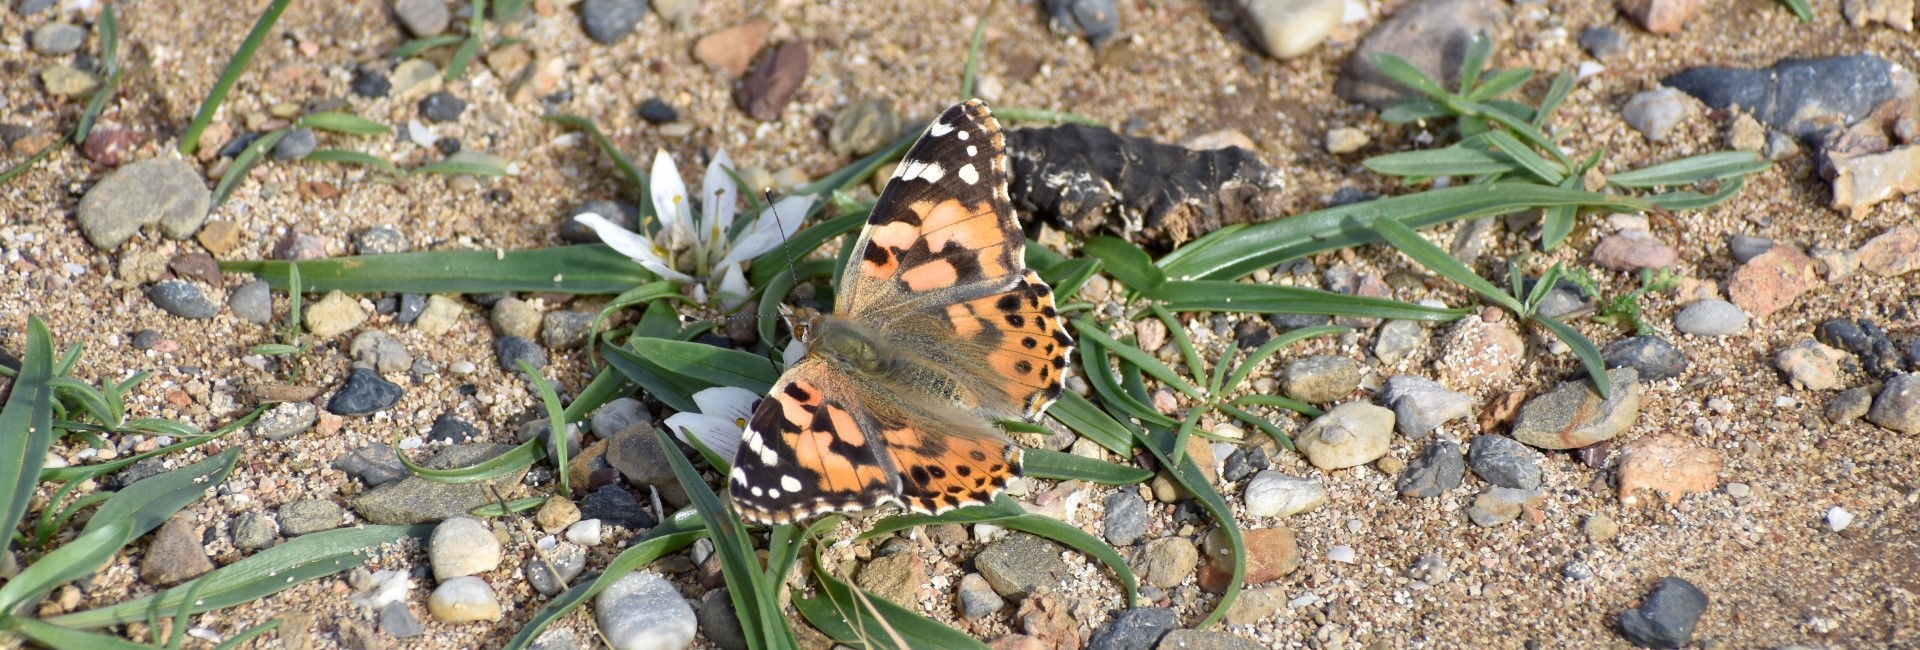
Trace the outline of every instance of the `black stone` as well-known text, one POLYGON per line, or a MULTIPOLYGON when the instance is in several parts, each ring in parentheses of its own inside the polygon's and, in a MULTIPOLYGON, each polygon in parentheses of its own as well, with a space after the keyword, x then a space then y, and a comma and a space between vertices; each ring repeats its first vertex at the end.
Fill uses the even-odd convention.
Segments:
POLYGON ((131 340, 132 347, 137 350, 148 350, 159 344, 165 338, 160 332, 150 329, 143 329, 133 333, 131 340))
POLYGON ((1669 342, 1657 336, 1637 336, 1616 341, 1607 345, 1602 354, 1606 368, 1633 367, 1642 381, 1655 381, 1678 376, 1686 371, 1689 364, 1685 355, 1669 342))
POLYGON ((451 156, 462 149, 462 144, 457 138, 449 137, 440 137, 434 144, 436 150, 444 156, 451 156))
POLYGON ((375 312, 381 315, 391 315, 397 312, 399 307, 399 298, 395 295, 389 294, 382 297, 375 302, 375 312))
POLYGON ((470 442, 476 440, 480 433, 477 428, 449 413, 444 413, 436 418, 427 436, 428 442, 440 442, 461 443, 470 442))
POLYGON ((1541 480, 1541 472, 1533 452, 1523 444, 1509 437, 1498 435, 1479 435, 1472 440, 1467 460, 1476 475, 1489 483, 1503 487, 1527 490, 1538 488, 1541 480))
POLYGON ((645 100, 638 108, 639 116, 651 124, 662 124, 677 121, 679 117, 676 109, 661 99, 656 97, 645 100))
POLYGON ((1873 377, 1882 378, 1900 371, 1903 365, 1903 355, 1896 344, 1891 341, 1886 331, 1871 321, 1864 319, 1856 321, 1840 318, 1823 322, 1815 329, 1816 338, 1827 345, 1847 351, 1857 357, 1863 370, 1873 377))
POLYGON ((467 295, 468 300, 481 307, 490 308, 500 300, 512 295, 507 292, 488 292, 486 293, 475 293, 467 295))
POLYGON ((1256 348, 1269 342, 1273 337, 1273 331, 1258 319, 1247 318, 1239 321, 1234 330, 1236 344, 1239 348, 1246 349, 1256 348))
POLYGON ((1635 645, 1651 648, 1678 648, 1691 643, 1697 622, 1710 603, 1709 597, 1690 582, 1677 577, 1667 577, 1660 580, 1639 607, 1623 611, 1618 618, 1619 630, 1635 645))
POLYGON ((425 294, 416 294, 408 293, 400 295, 399 307, 395 317, 396 322, 403 324, 412 324, 424 310, 427 298, 425 294))
POLYGON ((605 524, 616 525, 632 530, 648 529, 654 527, 657 522, 654 516, 645 510, 632 494, 619 485, 606 485, 590 493, 580 504, 581 519, 599 519, 605 524))
POLYGON ((118 490, 144 479, 164 473, 169 470, 162 457, 151 457, 136 462, 113 474, 109 480, 105 482, 108 489, 118 490))
POLYGON ((510 371, 520 371, 518 362, 523 360, 535 370, 543 369, 547 361, 546 351, 536 343, 526 338, 515 336, 506 336, 498 339, 494 346, 501 368, 510 371))
POLYGON ((1110 621, 1092 634, 1088 642, 1088 650, 1152 650, 1165 635, 1176 627, 1176 615, 1172 610, 1163 608, 1141 607, 1123 611, 1114 616, 1110 621))
POLYGON ((339 415, 367 415, 389 407, 398 401, 404 392, 403 388, 386 380, 373 370, 356 367, 341 388, 328 403, 327 411, 339 415))
POLYGON ((419 111, 423 117, 432 122, 449 122, 456 121, 461 115, 466 107, 466 102, 445 91, 440 91, 432 94, 422 99, 418 105, 419 111))
POLYGON ((258 132, 248 132, 230 141, 221 148, 218 155, 222 157, 235 157, 244 151, 264 134, 258 132))
POLYGON ((367 98, 379 98, 384 97, 390 92, 391 84, 387 76, 375 69, 360 66, 356 71, 350 86, 351 91, 356 95, 367 98))
POLYGON ((349 451, 333 461, 332 467, 343 472, 352 478, 358 479, 370 488, 402 480, 410 476, 410 471, 401 463, 391 446, 383 443, 372 443, 349 451))
POLYGON ((1811 142, 1824 131, 1851 125, 1900 92, 1891 63, 1877 55, 1857 55, 1809 59, 1785 59, 1766 69, 1695 68, 1667 76, 1661 83, 1690 94, 1715 109, 1730 109, 1735 106, 1752 113, 1761 123, 1811 142))

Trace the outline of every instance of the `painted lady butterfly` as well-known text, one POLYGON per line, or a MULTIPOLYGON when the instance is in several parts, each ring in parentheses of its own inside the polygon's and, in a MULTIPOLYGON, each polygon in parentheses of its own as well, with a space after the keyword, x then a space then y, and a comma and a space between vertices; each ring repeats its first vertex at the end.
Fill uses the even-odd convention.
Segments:
POLYGON ((1021 469, 1021 449, 1005 438, 996 421, 1016 418, 1034 420, 1059 396, 1072 342, 1055 310, 1051 288, 1023 264, 1025 240, 1010 203, 1007 187, 1009 168, 998 123, 982 101, 971 100, 947 109, 911 148, 876 203, 839 284, 834 314, 790 311, 785 315, 808 354, 788 368, 751 417, 731 469, 730 492, 745 520, 785 524, 820 513, 864 510, 895 502, 915 512, 938 514, 958 507, 988 503, 1021 469))

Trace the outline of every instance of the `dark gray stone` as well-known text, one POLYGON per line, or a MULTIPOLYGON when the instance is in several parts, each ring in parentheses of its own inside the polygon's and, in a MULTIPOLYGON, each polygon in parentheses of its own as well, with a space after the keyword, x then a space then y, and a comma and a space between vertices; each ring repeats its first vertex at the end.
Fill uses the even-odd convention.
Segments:
POLYGON ((147 350, 152 348, 159 344, 164 339, 164 335, 155 330, 149 329, 142 329, 132 334, 131 341, 132 347, 137 350, 147 350))
POLYGON ((1729 237, 1729 250, 1736 261, 1744 264, 1754 258, 1772 249, 1774 241, 1768 238, 1751 236, 1742 234, 1736 234, 1729 237))
POLYGON ((1579 45, 1596 59, 1603 61, 1610 60, 1625 50, 1626 40, 1616 31, 1606 26, 1596 26, 1583 31, 1579 37, 1579 45))
POLYGON ((1751 69, 1700 67, 1676 73, 1663 79, 1662 84, 1690 94, 1713 108, 1749 110, 1759 122, 1811 142, 1823 131, 1848 126, 1867 115, 1884 102, 1896 96, 1902 84, 1894 65, 1877 55, 1865 54, 1811 59, 1785 59, 1766 69, 1751 69))
POLYGON ((1133 544, 1145 535, 1149 522, 1148 510, 1143 499, 1131 490, 1119 490, 1105 499, 1104 535, 1108 542, 1116 546, 1127 546, 1133 544))
POLYGON ((277 142, 272 153, 274 159, 282 161, 290 161, 303 159, 317 148, 317 135, 311 130, 302 128, 290 131, 277 142))
POLYGON ((405 236, 397 230, 386 227, 377 226, 366 229, 355 236, 355 244, 359 255, 376 255, 402 253, 407 252, 410 248, 410 244, 405 236))
POLYGON ((1603 351, 1603 360, 1607 368, 1633 367, 1638 373, 1642 381, 1656 381, 1678 376, 1688 369, 1688 360, 1680 350, 1664 339, 1657 336, 1636 336, 1610 343, 1603 351))
POLYGON ((394 601, 389 603, 381 609, 379 620, 380 628, 388 634, 396 638, 404 639, 416 637, 424 634, 424 627, 417 617, 413 615, 404 601, 394 601))
MULTIPOLYGON (((392 525, 407 525, 436 522, 452 517, 465 515, 474 508, 494 502, 493 490, 508 491, 526 475, 526 468, 521 469, 490 481, 459 484, 440 483, 413 476, 366 491, 349 499, 348 506, 370 523, 392 525)), ((469 444, 450 447, 419 464, 431 469, 452 469, 471 466, 512 450, 511 445, 469 444)))
POLYGON ((335 529, 341 527, 341 520, 345 512, 339 505, 329 500, 307 499, 293 501, 281 506, 278 515, 282 534, 289 538, 335 529))
POLYGON ((634 496, 621 486, 610 484, 590 493, 580 504, 581 519, 598 519, 607 525, 616 525, 632 530, 640 530, 649 529, 657 525, 657 520, 652 514, 647 512, 634 496))
POLYGON ((1438 497, 1459 486, 1463 482, 1466 464, 1458 444, 1448 440, 1437 440, 1427 446, 1411 460, 1397 481, 1396 486, 1401 495, 1425 498, 1438 497))
POLYGON ((1177 626, 1176 614, 1170 609, 1150 607, 1136 607, 1117 614, 1106 624, 1092 634, 1088 642, 1088 650, 1152 650, 1166 634, 1177 626))
POLYGON ((1533 451, 1513 439, 1497 435, 1479 435, 1472 440, 1468 456, 1468 463, 1476 475, 1492 484, 1504 487, 1527 490, 1536 489, 1540 484, 1541 472, 1533 451))
POLYGON ((639 116, 651 124, 663 124, 677 121, 679 117, 677 110, 661 98, 655 97, 643 101, 638 109, 639 116))
POLYGON ((646 0, 587 0, 582 5, 581 13, 585 31, 593 39, 603 44, 613 44, 631 33, 648 11, 646 0))
POLYGON ((211 319, 219 313, 219 305, 208 299, 198 286, 190 282, 182 280, 163 280, 152 287, 148 292, 148 298, 155 306, 172 315, 188 319, 201 320, 211 319))
POLYGON ((374 443, 350 450, 335 460, 331 465, 353 478, 358 479, 370 488, 388 484, 407 478, 411 473, 399 460, 390 446, 383 443, 374 443))
POLYGON ((341 389, 328 401, 327 410, 337 415, 368 415, 396 404, 404 392, 403 388, 384 379, 377 372, 363 368, 355 368, 341 389))
POLYGON ((510 372, 516 372, 520 370, 518 362, 524 359, 535 371, 543 369, 548 360, 545 349, 529 339, 516 336, 505 336, 496 340, 495 351, 501 368, 510 372))
POLYGON ((448 412, 440 415, 436 418, 427 436, 429 442, 465 443, 476 440, 480 433, 474 426, 448 412))
POLYGON ((727 590, 722 588, 708 591, 701 596, 695 608, 700 630, 713 645, 721 650, 745 650, 748 646, 741 623, 727 590))
POLYGON ((1690 582, 1677 577, 1668 577, 1660 580, 1639 607, 1623 611, 1618 618, 1619 628, 1629 641, 1639 646, 1653 648, 1678 648, 1691 643, 1696 624, 1710 603, 1709 597, 1690 582))
POLYGON ((350 88, 355 95, 366 98, 378 98, 385 97, 391 89, 391 83, 385 74, 378 70, 365 67, 361 67, 356 69, 350 88))
POLYGON ((974 557, 975 567, 999 595, 1011 600, 1018 600, 1042 586, 1056 586, 1072 572, 1061 558, 1064 548, 1043 538, 1025 533, 1013 533, 988 545, 974 557))
POLYGON ((1118 30, 1118 13, 1114 0, 1046 0, 1045 7, 1050 17, 1050 28, 1055 34, 1084 36, 1092 47, 1098 48, 1114 36, 1118 30))
POLYGON ((420 100, 418 107, 420 114, 427 120, 431 122, 450 122, 457 121, 466 108, 466 102, 446 91, 440 91, 432 94, 420 100))
POLYGON ((266 280, 253 280, 241 285, 228 295, 228 308, 238 317, 251 323, 264 324, 272 321, 272 288, 266 280))
POLYGON ((426 307, 427 295, 407 293, 401 294, 398 310, 395 315, 395 321, 400 324, 410 324, 417 320, 426 307))

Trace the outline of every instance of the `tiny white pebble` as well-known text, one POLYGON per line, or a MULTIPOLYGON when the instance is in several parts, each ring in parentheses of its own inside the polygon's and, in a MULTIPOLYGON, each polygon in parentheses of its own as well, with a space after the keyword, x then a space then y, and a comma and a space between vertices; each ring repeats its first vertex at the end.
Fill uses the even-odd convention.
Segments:
POLYGON ((449 368, 450 372, 460 375, 470 374, 478 370, 473 363, 463 360, 450 364, 449 368))
POLYGON ((1327 553, 1327 558, 1332 561, 1351 564, 1356 560, 1356 552, 1351 546, 1345 545, 1338 545, 1329 549, 1327 553))
POLYGON ((1827 511, 1825 519, 1828 526, 1831 530, 1837 532, 1846 529, 1853 521, 1855 517, 1852 513, 1839 506, 1834 506, 1827 511))

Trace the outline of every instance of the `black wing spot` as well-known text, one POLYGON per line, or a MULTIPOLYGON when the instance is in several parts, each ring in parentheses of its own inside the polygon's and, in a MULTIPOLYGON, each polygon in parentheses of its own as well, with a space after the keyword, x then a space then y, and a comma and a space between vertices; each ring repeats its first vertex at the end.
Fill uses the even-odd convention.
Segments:
POLYGON ((918 485, 924 486, 930 481, 929 474, 925 466, 914 466, 909 473, 912 480, 918 485))
POLYGON ((1010 293, 1000 297, 996 303, 996 307, 1003 312, 1010 312, 1017 311, 1020 307, 1020 299, 1015 295, 1010 293))
POLYGON ((926 466, 927 472, 935 479, 945 479, 947 475, 946 469, 936 466, 926 466))
POLYGON ((867 262, 876 266, 886 266, 893 258, 892 253, 883 246, 869 243, 863 252, 863 259, 867 262))
POLYGON ((1057 356, 1052 359, 1052 364, 1055 368, 1064 369, 1067 363, 1065 356, 1057 356))
POLYGON ((957 494, 966 491, 964 487, 960 485, 950 485, 944 490, 951 494, 957 494))
POLYGON ((1031 373, 1033 369, 1032 363, 1027 360, 1023 359, 1018 361, 1014 365, 1014 369, 1020 374, 1025 375, 1031 373))
POLYGON ((985 462, 988 458, 984 452, 978 450, 973 450, 969 455, 972 460, 976 462, 985 462))
POLYGON ((1025 317, 1018 314, 1009 314, 1005 317, 1005 321, 1011 326, 1017 328, 1024 327, 1026 322, 1025 317))
POLYGON ((955 468, 955 472, 962 477, 966 477, 971 475, 972 471, 971 466, 961 465, 955 468))
POLYGON ((787 395, 798 401, 805 402, 810 402, 813 398, 812 394, 805 389, 801 387, 796 383, 789 383, 785 389, 787 395))
POLYGON ((1054 331, 1053 337, 1058 344, 1063 347, 1070 347, 1072 343, 1071 337, 1067 335, 1065 331, 1061 330, 1054 331))
MULTIPOLYGON (((1051 371, 1051 368, 1047 366, 1041 366, 1039 376, 1043 380, 1048 379, 1051 371)), ((1028 362, 1022 360, 1020 364, 1027 364, 1028 362)), ((1026 370, 1022 370, 1022 374, 1025 374, 1026 370)))
POLYGON ((1038 343, 1036 339, 1030 336, 1027 336, 1021 342, 1022 346, 1028 349, 1033 349, 1037 347, 1038 343))

